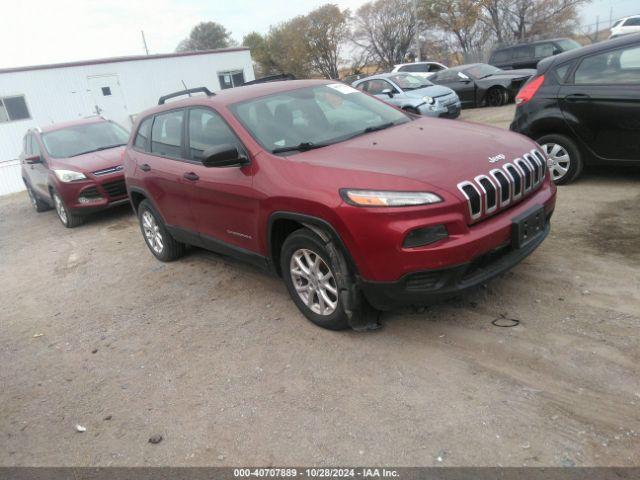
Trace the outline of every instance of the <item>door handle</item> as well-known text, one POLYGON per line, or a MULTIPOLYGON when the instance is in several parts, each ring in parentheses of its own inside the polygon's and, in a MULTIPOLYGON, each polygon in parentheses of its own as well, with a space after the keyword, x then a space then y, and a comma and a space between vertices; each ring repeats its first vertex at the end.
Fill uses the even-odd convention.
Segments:
POLYGON ((151 170, 151 167, 147 164, 146 163, 139 166, 139 167, 142 171, 147 172, 151 170))
POLYGON ((183 174, 183 176, 184 178, 191 181, 196 181, 200 178, 199 177, 196 173, 192 172, 187 172, 183 174))
POLYGON ((572 102, 587 101, 591 99, 590 95, 584 94, 571 94, 564 97, 564 99, 568 102, 572 102))

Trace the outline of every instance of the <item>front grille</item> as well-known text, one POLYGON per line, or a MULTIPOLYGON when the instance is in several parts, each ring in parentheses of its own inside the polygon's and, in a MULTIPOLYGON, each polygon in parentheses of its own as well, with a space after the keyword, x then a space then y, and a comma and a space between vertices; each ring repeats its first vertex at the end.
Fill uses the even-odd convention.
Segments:
POLYGON ((109 196, 109 197, 113 198, 122 196, 126 195, 126 188, 124 180, 118 180, 116 181, 103 183, 102 186, 109 196))
POLYGON ((463 181, 458 184, 458 188, 464 196, 467 202, 470 217, 472 223, 492 214, 523 198, 539 186, 544 179, 546 171, 546 164, 545 157, 537 150, 533 150, 509 163, 505 163, 502 167, 491 170, 488 175, 478 175, 471 181, 463 181))
POLYGON ((118 172, 123 170, 123 166, 121 165, 111 167, 92 172, 94 176, 98 176, 105 175, 118 172))
POLYGON ((96 187, 90 187, 85 189, 80 192, 80 196, 88 198, 97 198, 101 197, 100 193, 96 187))

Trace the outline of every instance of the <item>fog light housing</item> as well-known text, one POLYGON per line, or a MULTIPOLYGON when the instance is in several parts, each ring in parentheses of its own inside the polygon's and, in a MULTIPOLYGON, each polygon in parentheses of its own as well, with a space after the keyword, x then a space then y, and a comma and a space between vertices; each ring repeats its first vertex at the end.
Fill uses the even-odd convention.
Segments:
POLYGON ((81 196, 78 198, 78 202, 82 204, 89 204, 101 202, 104 198, 100 196, 96 197, 89 197, 81 196))
POLYGON ((440 224, 435 226, 425 227, 412 230, 408 233, 403 242, 403 248, 412 248, 429 245, 444 239, 448 237, 448 231, 444 225, 440 224))

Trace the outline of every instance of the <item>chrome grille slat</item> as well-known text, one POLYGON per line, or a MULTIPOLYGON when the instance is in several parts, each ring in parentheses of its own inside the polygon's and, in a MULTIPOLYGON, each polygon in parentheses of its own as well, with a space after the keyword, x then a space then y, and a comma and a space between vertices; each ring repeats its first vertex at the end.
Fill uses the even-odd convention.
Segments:
POLYGON ((547 169, 546 164, 546 157, 538 150, 534 149, 511 161, 505 163, 499 168, 494 168, 487 173, 479 175, 470 180, 460 182, 457 187, 466 200, 470 218, 472 223, 479 221, 483 218, 494 214, 524 198, 538 188, 544 181, 547 169))

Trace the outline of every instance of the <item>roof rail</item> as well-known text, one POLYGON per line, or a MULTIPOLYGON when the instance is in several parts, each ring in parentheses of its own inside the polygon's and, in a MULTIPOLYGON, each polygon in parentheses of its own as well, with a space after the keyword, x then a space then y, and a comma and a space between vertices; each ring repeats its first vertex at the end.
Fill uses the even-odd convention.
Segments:
POLYGON ((279 81, 296 80, 296 77, 292 74, 286 74, 282 74, 271 75, 257 79, 243 83, 242 87, 243 86, 279 81))
POLYGON ((180 96, 185 95, 189 95, 189 96, 193 93, 204 93, 208 96, 214 96, 215 94, 205 87, 199 87, 197 88, 187 89, 162 96, 159 98, 158 105, 163 105, 166 100, 180 96))

